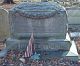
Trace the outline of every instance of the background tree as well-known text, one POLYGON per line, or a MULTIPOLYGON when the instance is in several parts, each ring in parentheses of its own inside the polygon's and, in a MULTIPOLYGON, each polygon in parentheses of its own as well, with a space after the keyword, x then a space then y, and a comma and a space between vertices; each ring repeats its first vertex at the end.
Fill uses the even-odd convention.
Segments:
POLYGON ((4 0, 3 3, 10 4, 15 4, 13 0, 4 0))

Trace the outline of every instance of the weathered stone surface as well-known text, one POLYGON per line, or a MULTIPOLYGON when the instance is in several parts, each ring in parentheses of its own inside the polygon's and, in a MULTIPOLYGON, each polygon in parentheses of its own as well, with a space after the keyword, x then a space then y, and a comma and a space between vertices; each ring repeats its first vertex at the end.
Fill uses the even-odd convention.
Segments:
POLYGON ((45 2, 41 2, 37 3, 23 3, 17 6, 11 10, 12 12, 12 14, 17 13, 18 13, 23 16, 30 18, 45 18, 54 16, 55 14, 64 15, 66 12, 64 8, 63 10, 63 6, 62 8, 59 4, 54 3, 53 5, 53 3, 45 2))
POLYGON ((26 49, 26 47, 28 44, 29 39, 25 39, 24 41, 24 39, 20 40, 12 38, 8 38, 6 42, 6 46, 8 46, 6 48, 10 50, 10 49, 15 50, 16 49, 21 51, 26 49))
POLYGON ((36 46, 37 50, 41 50, 39 51, 45 50, 49 51, 62 50, 69 50, 71 45, 70 41, 68 41, 57 39, 59 40, 50 40, 46 41, 44 40, 43 42, 43 40, 39 42, 38 43, 39 40, 36 41, 36 46), (39 44, 40 43, 42 44, 39 44), (65 45, 66 45, 66 46, 65 47, 65 45))
MULTIPOLYGON (((71 46, 71 45, 70 41, 62 39, 57 39, 57 40, 45 38, 35 38, 35 44, 34 42, 36 51, 50 51, 63 50, 69 50, 71 46)), ((20 39, 9 38, 11 39, 7 39, 7 43, 6 44, 8 49, 12 49, 25 50, 27 45, 28 45, 29 39, 28 38, 26 39, 18 40, 20 39)))
POLYGON ((4 38, 9 37, 10 32, 9 30, 10 26, 9 28, 9 23, 8 12, 4 9, 1 7, 0 8, 0 38, 4 38))
POLYGON ((45 3, 41 2, 43 3, 23 3, 13 8, 9 11, 10 13, 10 17, 11 29, 12 35, 18 37, 16 36, 21 37, 29 36, 32 32, 33 32, 35 36, 41 37, 40 36, 46 37, 49 36, 55 36, 60 37, 58 36, 63 36, 64 39, 67 31, 66 28, 67 18, 65 9, 57 4, 53 3, 52 5, 52 3, 44 2, 45 3))

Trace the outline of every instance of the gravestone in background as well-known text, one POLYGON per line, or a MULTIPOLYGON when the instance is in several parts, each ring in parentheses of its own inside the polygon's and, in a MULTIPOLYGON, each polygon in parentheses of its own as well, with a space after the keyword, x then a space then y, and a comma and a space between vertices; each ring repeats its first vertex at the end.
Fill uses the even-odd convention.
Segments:
POLYGON ((67 19, 66 10, 61 6, 59 4, 46 2, 41 2, 39 3, 23 3, 16 6, 9 11, 10 21, 11 32, 11 36, 8 40, 7 38, 7 46, 8 48, 11 44, 12 48, 11 49, 13 48, 13 44, 15 48, 20 50, 24 49, 25 50, 29 40, 32 33, 34 34, 34 39, 35 43, 36 51, 42 51, 40 52, 46 51, 50 51, 61 50, 59 49, 64 50, 69 50, 69 49, 71 45, 70 41, 64 39, 66 39, 67 28, 66 27, 67 23, 67 19))
POLYGON ((2 8, 0 6, 0 38, 4 38, 9 37, 10 34, 9 27, 10 29, 9 24, 8 12, 2 8))
POLYGON ((68 28, 70 32, 80 32, 80 8, 67 8, 68 18, 68 24, 69 22, 68 28))

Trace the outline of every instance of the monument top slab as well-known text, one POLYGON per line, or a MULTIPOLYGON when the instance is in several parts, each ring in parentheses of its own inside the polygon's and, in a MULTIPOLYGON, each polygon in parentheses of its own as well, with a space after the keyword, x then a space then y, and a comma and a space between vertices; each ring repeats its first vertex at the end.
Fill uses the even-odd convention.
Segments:
POLYGON ((65 13, 66 12, 64 8, 58 4, 57 3, 43 2, 38 2, 36 3, 22 3, 11 9, 10 11, 15 12, 13 13, 18 13, 26 17, 33 18, 43 18, 50 17, 51 15, 51 17, 55 15, 56 14, 63 14, 63 11, 65 13))

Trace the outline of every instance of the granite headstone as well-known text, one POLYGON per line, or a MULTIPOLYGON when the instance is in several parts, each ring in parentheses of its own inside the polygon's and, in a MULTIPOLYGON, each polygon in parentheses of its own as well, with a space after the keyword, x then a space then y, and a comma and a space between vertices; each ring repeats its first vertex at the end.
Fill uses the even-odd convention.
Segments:
POLYGON ((68 18, 68 28, 69 30, 67 31, 74 32, 80 32, 80 8, 67 8, 68 18))
POLYGON ((0 38, 4 38, 9 37, 10 34, 9 27, 10 29, 9 24, 8 11, 4 9, 1 7, 0 8, 0 38))
POLYGON ((7 40, 7 45, 11 45, 13 48, 13 44, 15 47, 15 43, 17 47, 15 48, 22 49, 22 47, 25 51, 26 45, 27 45, 29 40, 32 33, 34 34, 34 42, 36 50, 44 51, 47 50, 47 51, 49 50, 53 51, 61 49, 69 50, 69 49, 71 45, 71 44, 67 39, 65 42, 66 36, 66 34, 67 30, 66 25, 68 21, 67 20, 67 16, 66 11, 63 7, 56 3, 42 2, 38 3, 40 2, 36 3, 21 3, 21 4, 16 6, 9 11, 10 20, 11 30, 11 38, 7 40))

